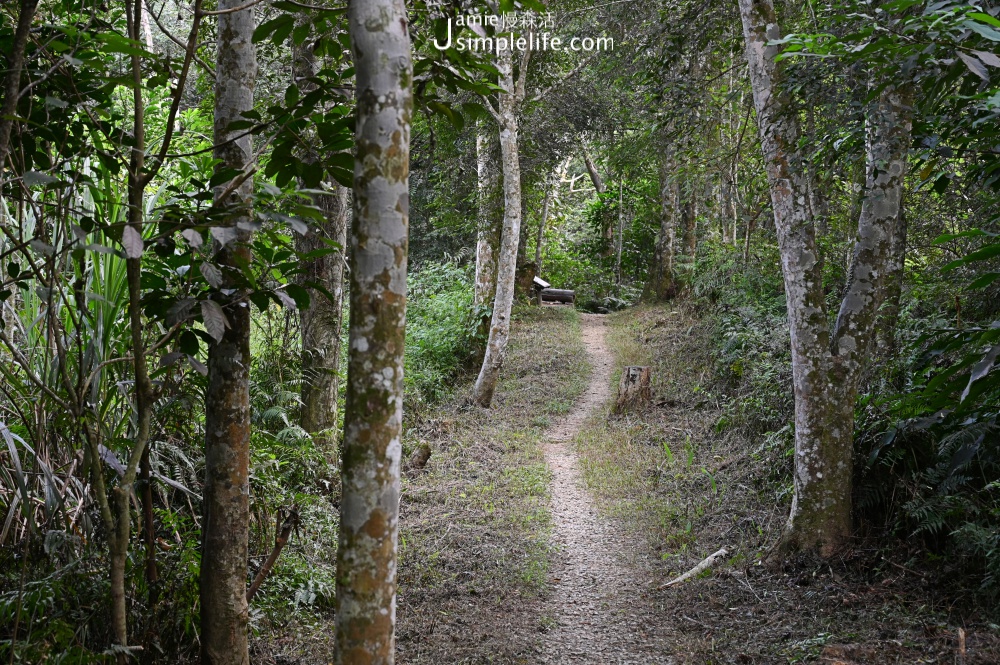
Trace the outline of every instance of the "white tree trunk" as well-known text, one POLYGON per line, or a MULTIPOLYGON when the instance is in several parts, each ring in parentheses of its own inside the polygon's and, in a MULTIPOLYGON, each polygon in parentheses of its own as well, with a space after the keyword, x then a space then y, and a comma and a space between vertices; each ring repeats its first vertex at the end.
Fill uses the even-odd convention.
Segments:
POLYGON ((867 191, 860 219, 854 266, 834 333, 829 327, 821 277, 819 255, 809 205, 808 171, 797 149, 799 129, 794 110, 782 84, 782 67, 774 60, 781 47, 767 44, 782 37, 771 0, 739 0, 751 79, 779 243, 788 310, 795 400, 795 494, 780 548, 786 550, 814 550, 827 557, 843 544, 851 533, 851 487, 854 408, 858 377, 871 340, 871 323, 884 295, 883 278, 888 257, 888 240, 899 204, 909 142, 909 123, 902 97, 890 88, 874 107, 868 150, 869 174, 867 191))
POLYGON ((481 308, 491 305, 496 293, 497 265, 497 255, 500 236, 500 224, 496 214, 497 207, 496 190, 498 183, 497 172, 492 162, 491 140, 480 131, 477 135, 476 145, 477 149, 478 201, 479 215, 477 234, 474 305, 481 308))
POLYGON ((521 225, 521 194, 518 135, 518 116, 519 97, 514 82, 512 52, 508 49, 500 49, 497 55, 497 63, 500 74, 499 81, 498 107, 501 152, 503 169, 504 217, 497 273, 497 288, 485 357, 473 391, 472 402, 487 408, 491 403, 501 368, 506 354, 510 328, 510 319, 514 297, 517 252, 521 225))
POLYGON ((354 213, 351 242, 349 347, 342 468, 341 517, 337 558, 336 618, 336 662, 340 664, 390 665, 394 660, 397 580, 396 576, 399 509, 408 232, 410 127, 413 103, 411 49, 404 0, 367 0, 348 3, 349 32, 356 73, 356 152, 353 189, 354 213))

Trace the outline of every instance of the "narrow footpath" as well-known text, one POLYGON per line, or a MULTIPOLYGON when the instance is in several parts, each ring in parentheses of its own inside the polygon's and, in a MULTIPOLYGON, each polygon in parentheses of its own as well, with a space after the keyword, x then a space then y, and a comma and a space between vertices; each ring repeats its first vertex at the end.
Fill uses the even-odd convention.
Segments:
POLYGON ((606 321, 601 315, 581 314, 582 334, 592 368, 588 387, 572 411, 548 433, 544 447, 545 458, 552 472, 552 511, 554 523, 554 542, 559 552, 552 571, 552 605, 549 614, 555 624, 546 636, 541 663, 641 664, 673 663, 662 640, 653 635, 655 626, 647 599, 649 583, 645 575, 631 568, 628 562, 628 541, 620 529, 601 515, 583 483, 572 441, 592 418, 603 418, 610 398, 613 357, 605 341, 606 321))

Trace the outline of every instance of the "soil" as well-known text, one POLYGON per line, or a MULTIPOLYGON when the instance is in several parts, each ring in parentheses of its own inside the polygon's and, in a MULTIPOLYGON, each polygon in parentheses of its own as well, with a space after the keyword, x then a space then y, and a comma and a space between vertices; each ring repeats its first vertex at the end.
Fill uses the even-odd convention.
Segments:
POLYGON ((664 653, 665 647, 655 639, 650 609, 644 598, 647 594, 646 576, 633 569, 626 554, 628 538, 606 518, 600 515, 590 494, 583 484, 572 442, 589 420, 604 417, 609 400, 613 358, 605 339, 605 317, 593 314, 582 314, 582 336, 592 368, 588 387, 569 415, 549 431, 543 448, 546 461, 552 473, 552 511, 554 522, 554 542, 560 555, 551 572, 552 594, 548 611, 555 625, 546 636, 541 663, 673 663, 664 653))

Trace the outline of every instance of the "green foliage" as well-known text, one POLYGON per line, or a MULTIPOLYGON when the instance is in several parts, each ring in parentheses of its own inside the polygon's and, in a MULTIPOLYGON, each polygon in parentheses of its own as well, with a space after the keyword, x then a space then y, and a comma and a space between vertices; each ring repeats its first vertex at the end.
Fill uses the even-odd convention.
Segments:
POLYGON ((420 403, 433 403, 452 391, 454 376, 474 354, 475 348, 484 341, 476 339, 479 318, 473 310, 473 291, 468 270, 451 263, 426 263, 419 271, 408 276, 408 297, 406 343, 407 350, 404 378, 408 406, 419 408, 420 403))

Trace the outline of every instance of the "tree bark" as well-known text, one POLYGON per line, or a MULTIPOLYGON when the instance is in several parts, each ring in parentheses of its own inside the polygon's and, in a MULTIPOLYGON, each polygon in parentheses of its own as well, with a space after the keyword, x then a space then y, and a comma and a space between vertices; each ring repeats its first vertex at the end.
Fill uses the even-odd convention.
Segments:
POLYGON ((479 217, 477 235, 475 287, 474 305, 478 307, 490 307, 496 294, 497 260, 502 223, 502 215, 498 204, 499 174, 493 164, 493 144, 489 136, 480 131, 477 135, 477 160, 479 217))
POLYGON ((585 144, 581 141, 581 149, 587 170, 593 184, 598 194, 602 194, 606 192, 607 188, 587 150, 585 144))
POLYGON ((0 176, 2 178, 10 146, 10 138, 21 90, 20 84, 25 58, 25 52, 31 27, 39 0, 21 0, 18 19, 9 56, 7 58, 7 69, 4 87, 3 101, 0 105, 0 176))
MULTIPOLYGON (((310 305, 299 312, 302 343, 302 375, 300 425, 321 449, 330 454, 335 454, 337 440, 339 379, 344 290, 343 284, 345 258, 343 249, 303 262, 303 282, 318 284, 321 288, 310 288, 310 305)), ((303 253, 326 248, 323 238, 330 239, 346 249, 347 231, 350 214, 350 191, 330 177, 326 182, 329 193, 313 195, 313 202, 323 213, 325 221, 309 234, 296 237, 296 249, 303 253)), ((304 93, 316 87, 307 81, 316 75, 316 64, 311 45, 304 44, 297 47, 294 55, 295 75, 304 93)), ((310 151, 302 159, 314 163, 319 157, 310 151)))
POLYGON ((541 277, 542 272, 542 247, 544 239, 544 234, 549 214, 550 200, 556 183, 547 181, 545 185, 546 189, 543 202, 541 217, 536 238, 535 257, 535 262, 536 275, 541 277))
POLYGON ((679 199, 679 186, 674 172, 676 166, 672 147, 665 147, 661 155, 659 174, 660 225, 648 290, 649 294, 656 300, 665 300, 671 298, 675 293, 673 276, 677 211, 679 199))
POLYGON ((342 470, 341 519, 337 560, 336 624, 336 662, 342 664, 386 665, 394 662, 394 633, 396 614, 396 572, 402 424, 408 218, 410 126, 413 102, 411 51, 404 0, 354 0, 348 4, 349 33, 356 72, 357 105, 354 186, 354 216, 351 245, 349 354, 342 470))
POLYGON ((867 355, 873 319, 883 296, 891 223, 898 210, 909 142, 909 127, 905 102, 897 90, 886 89, 873 110, 868 152, 869 174, 866 197, 860 214, 854 266, 833 333, 828 324, 814 226, 810 216, 808 172, 797 148, 800 132, 791 100, 783 89, 782 65, 774 60, 781 47, 768 44, 782 37, 771 0, 739 0, 751 79, 779 243, 788 308, 795 401, 795 490, 791 511, 777 551, 813 551, 828 557, 844 544, 851 532, 851 485, 854 408, 859 370, 867 355))
MULTIPOLYGON (((503 174, 504 202, 504 216, 497 276, 497 289, 486 352, 472 395, 472 402, 486 408, 490 406, 506 353, 509 338, 510 320, 515 288, 517 248, 520 235, 521 217, 521 193, 518 136, 518 108, 520 100, 519 90, 523 91, 523 84, 514 85, 512 52, 507 49, 498 49, 497 60, 499 75, 498 114, 503 174)), ((527 73, 522 70, 521 78, 527 73)))
MULTIPOLYGON (((249 662, 247 635, 248 609, 246 593, 249 511, 249 454, 250 430, 249 381, 250 357, 250 310, 245 289, 234 287, 230 275, 239 271, 239 263, 249 261, 248 233, 239 230, 236 242, 217 248, 216 261, 223 271, 225 288, 214 294, 224 309, 229 325, 221 339, 209 344, 207 389, 205 398, 206 446, 201 577, 201 656, 203 665, 244 665, 249 662), (229 296, 222 293, 234 289, 229 296)), ((218 10, 235 10, 218 16, 218 31, 214 121, 215 157, 220 160, 219 168, 230 168, 242 171, 251 168, 252 150, 251 136, 229 131, 227 126, 253 107, 257 62, 252 36, 255 27, 254 10, 241 0, 219 0, 218 10)), ((230 209, 229 221, 233 226, 250 218, 248 207, 253 190, 252 179, 247 178, 224 200, 217 199, 230 185, 220 185, 216 191, 216 205, 230 209)))

